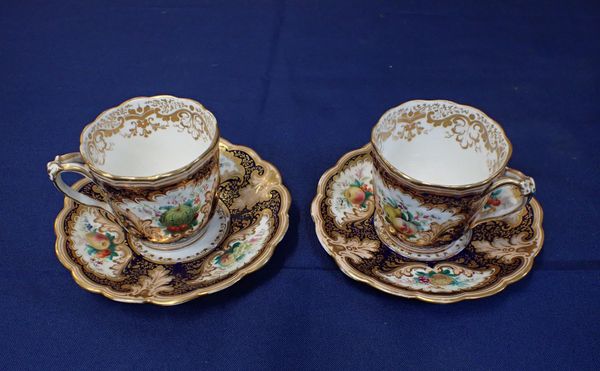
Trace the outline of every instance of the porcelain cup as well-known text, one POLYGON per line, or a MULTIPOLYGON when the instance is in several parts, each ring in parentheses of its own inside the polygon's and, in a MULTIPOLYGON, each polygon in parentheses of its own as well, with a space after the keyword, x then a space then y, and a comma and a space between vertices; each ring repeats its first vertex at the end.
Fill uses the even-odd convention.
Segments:
POLYGON ((137 97, 101 113, 95 120, 84 128, 81 134, 79 152, 58 156, 47 165, 48 174, 58 189, 78 203, 103 209, 124 227, 131 234, 154 246, 166 249, 178 248, 194 241, 212 216, 218 198, 216 194, 219 184, 219 130, 214 115, 194 100, 163 95, 151 97, 137 97), (104 196, 105 202, 97 201, 80 192, 75 191, 62 181, 62 172, 75 172, 89 178, 104 196))
POLYGON ((534 180, 527 176, 505 176, 505 172, 512 150, 511 144, 501 126, 481 111, 472 107, 442 100, 417 100, 407 102, 385 112, 373 129, 371 136, 375 206, 375 224, 378 235, 389 247, 406 257, 418 260, 441 260, 455 255, 467 246, 470 241, 473 227, 481 223, 501 218, 521 210, 529 201, 535 190, 534 180), (500 201, 495 195, 504 187, 515 190, 519 197, 510 205, 497 205, 500 201))

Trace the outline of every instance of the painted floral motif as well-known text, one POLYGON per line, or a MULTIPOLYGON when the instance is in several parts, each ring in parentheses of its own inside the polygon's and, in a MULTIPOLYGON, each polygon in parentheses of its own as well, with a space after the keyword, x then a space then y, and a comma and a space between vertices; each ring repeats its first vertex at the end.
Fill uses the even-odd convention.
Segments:
POLYGON ((172 264, 190 262, 198 259, 206 255, 222 242, 229 231, 230 221, 230 214, 226 205, 220 201, 217 204, 213 215, 197 238, 191 242, 172 250, 165 250, 157 249, 155 245, 149 244, 144 240, 131 235, 128 242, 133 251, 141 255, 147 260, 159 264, 172 264))
POLYGON ((407 263, 392 271, 384 273, 378 270, 377 274, 391 284, 402 287, 427 292, 448 293, 467 290, 478 286, 490 279, 495 271, 494 269, 478 270, 474 270, 454 264, 448 263, 439 264, 431 268, 421 263, 407 263))
POLYGON ((200 269, 199 276, 189 283, 198 283, 206 281, 210 281, 226 275, 251 262, 254 257, 259 253, 271 235, 273 228, 273 220, 269 210, 261 211, 262 217, 254 224, 231 235, 223 245, 222 249, 207 258, 206 264, 200 269))
POLYGON ((213 265, 219 268, 229 270, 234 266, 242 265, 249 261, 259 250, 269 236, 272 227, 270 217, 264 214, 255 226, 243 230, 232 236, 226 244, 226 246, 222 253, 215 256, 212 262, 213 265))
POLYGON ((222 255, 215 257, 214 264, 215 264, 223 268, 229 266, 235 262, 239 261, 244 258, 245 254, 252 249, 253 245, 256 241, 236 241, 226 249, 222 255))

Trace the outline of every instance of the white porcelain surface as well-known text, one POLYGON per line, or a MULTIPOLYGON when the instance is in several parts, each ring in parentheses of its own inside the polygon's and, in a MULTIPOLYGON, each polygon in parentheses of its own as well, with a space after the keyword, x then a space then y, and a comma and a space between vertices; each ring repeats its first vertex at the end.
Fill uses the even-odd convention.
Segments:
POLYGON ((91 125, 87 126, 82 134, 81 152, 87 160, 99 170, 117 176, 152 176, 169 172, 184 167, 205 153, 217 133, 217 125, 215 117, 199 103, 183 98, 157 96, 135 98, 117 107, 103 112, 91 125))
POLYGON ((446 101, 410 101, 387 111, 380 119, 374 130, 374 142, 379 153, 396 169, 410 177, 429 184, 446 185, 463 185, 475 183, 485 180, 503 167, 508 158, 510 145, 500 126, 482 112, 474 108, 446 101))

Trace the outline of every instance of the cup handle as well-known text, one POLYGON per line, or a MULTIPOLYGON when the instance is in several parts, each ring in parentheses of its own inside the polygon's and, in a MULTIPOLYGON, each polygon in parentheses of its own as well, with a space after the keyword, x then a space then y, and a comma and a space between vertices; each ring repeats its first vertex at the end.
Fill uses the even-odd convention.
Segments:
POLYGON ((102 209, 113 215, 115 214, 108 203, 96 200, 73 189, 62 180, 62 172, 71 172, 80 174, 93 181, 93 178, 89 169, 78 152, 76 152, 54 157, 56 158, 47 164, 47 171, 51 181, 53 182, 57 189, 70 198, 81 204, 88 206, 97 207, 102 209))
POLYGON ((489 216, 483 216, 481 211, 477 212, 470 224, 470 229, 482 223, 502 218, 520 210, 528 204, 535 192, 535 183, 533 179, 520 173, 515 172, 511 173, 515 178, 505 175, 494 181, 490 187, 486 192, 485 199, 487 200, 494 191, 500 188, 509 186, 516 187, 520 192, 520 201, 504 210, 489 216))

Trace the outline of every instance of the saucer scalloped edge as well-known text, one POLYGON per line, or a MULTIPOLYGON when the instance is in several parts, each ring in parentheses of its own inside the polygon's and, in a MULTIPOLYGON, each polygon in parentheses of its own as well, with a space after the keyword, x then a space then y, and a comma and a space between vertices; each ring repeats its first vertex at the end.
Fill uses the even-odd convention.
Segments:
MULTIPOLYGON (((55 249, 60 262, 71 271, 73 278, 82 288, 120 302, 137 303, 151 303, 161 305, 176 305, 206 294, 217 292, 231 286, 246 275, 259 269, 268 261, 287 230, 289 223, 288 213, 291 201, 290 193, 282 183, 280 174, 274 166, 263 160, 251 149, 220 139, 220 171, 219 204, 215 213, 214 232, 211 236, 204 236, 194 243, 199 248, 190 247, 187 252, 172 252, 152 251, 136 245, 136 241, 103 210, 79 204, 65 197, 64 207, 57 217, 55 223, 56 242, 55 249), (212 246, 204 247, 202 239, 212 242, 212 246)), ((102 199, 101 190, 87 179, 82 179, 72 186, 95 199, 102 199)))
MULTIPOLYGON (((394 252, 379 239, 373 224, 374 204, 372 187, 370 143, 362 148, 349 152, 321 177, 317 189, 317 194, 312 204, 311 213, 316 226, 316 233, 323 247, 345 274, 356 280, 393 295, 436 303, 452 303, 467 299, 476 299, 492 295, 524 277, 532 268, 535 256, 541 251, 544 237, 542 226, 543 210, 534 198, 525 209, 499 220, 483 223, 474 228, 471 242, 463 251, 451 258, 442 261, 426 262, 407 259, 394 252)), ((491 215, 501 212, 503 206, 516 202, 515 188, 504 187, 494 192, 484 207, 484 214, 491 215)), ((507 169, 506 175, 519 173, 512 169, 507 169)))

